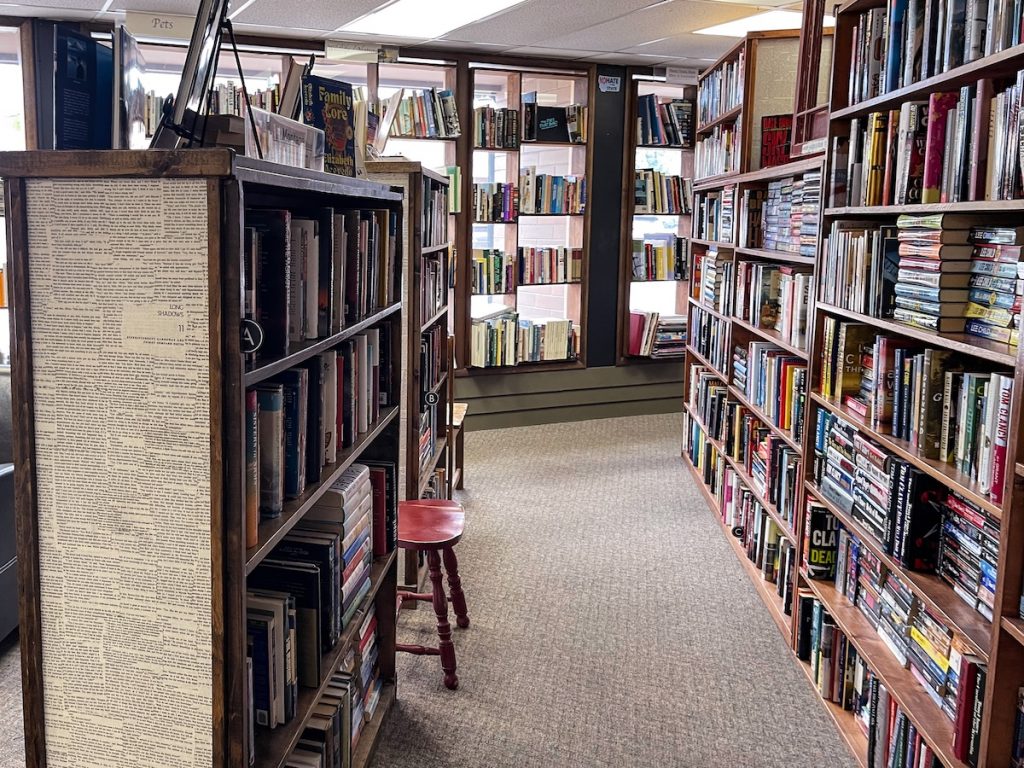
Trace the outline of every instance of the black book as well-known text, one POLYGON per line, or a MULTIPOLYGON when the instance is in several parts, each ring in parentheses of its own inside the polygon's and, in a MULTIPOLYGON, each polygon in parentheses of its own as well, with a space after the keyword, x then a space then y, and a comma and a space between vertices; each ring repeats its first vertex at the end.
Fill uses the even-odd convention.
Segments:
POLYGON ((356 415, 355 399, 357 388, 357 379, 355 345, 351 339, 342 344, 339 350, 339 356, 343 362, 342 397, 339 406, 343 415, 343 420, 341 434, 343 448, 351 447, 355 442, 358 432, 358 423, 356 415))
POLYGON ((974 698, 972 705, 970 732, 970 738, 967 763, 973 768, 977 768, 979 760, 983 712, 987 673, 987 668, 979 664, 977 668, 977 674, 974 698))
POLYGON ((833 579, 835 574, 838 540, 838 522, 834 515, 823 505, 811 503, 807 505, 805 523, 806 529, 804 535, 806 574, 807 578, 819 580, 833 579))
POLYGON ((917 571, 931 572, 936 569, 942 522, 941 505, 943 489, 938 482, 917 468, 910 467, 901 475, 899 493, 903 522, 900 539, 896 543, 894 554, 904 567, 917 571))
POLYGON ((291 215, 289 211, 280 209, 260 209, 246 211, 246 226, 252 227, 258 234, 259 249, 256 266, 256 319, 264 332, 264 341, 258 353, 261 358, 282 356, 288 354, 289 334, 289 309, 288 300, 290 284, 290 241, 291 215))
POLYGON ((535 139, 539 142, 569 142, 570 138, 568 130, 566 107, 551 107, 536 105, 536 124, 535 139))
POLYGON ((809 661, 811 654, 811 640, 813 620, 813 606, 816 598, 811 593, 800 594, 798 610, 799 620, 799 629, 797 651, 798 658, 803 661, 809 661))
POLYGON ((320 581, 320 597, 322 609, 320 616, 320 636, 322 652, 326 652, 332 648, 340 636, 340 616, 337 608, 340 604, 340 571, 338 565, 338 550, 337 537, 330 534, 313 531, 295 531, 287 536, 274 550, 272 554, 274 559, 303 563, 312 563, 318 565, 322 577, 320 581))
POLYGON ((315 357, 304 364, 308 374, 307 428, 306 445, 306 483, 316 483, 320 480, 325 457, 325 441, 324 436, 326 428, 325 420, 325 385, 320 357, 315 357))
MULTIPOLYGON (((397 545, 397 507, 398 501, 397 464, 393 461, 361 458, 359 462, 373 469, 378 468, 383 469, 385 480, 385 488, 384 551, 380 551, 379 544, 374 546, 374 557, 389 553, 394 550, 397 545)), ((379 521, 375 519, 373 521, 374 531, 378 530, 379 521)))
POLYGON ((314 214, 318 222, 319 238, 318 312, 317 321, 317 334, 320 339, 330 336, 332 332, 333 306, 336 299, 333 294, 334 282, 334 210, 330 208, 320 208, 314 214))
POLYGON ((320 682, 320 667, 322 643, 320 618, 322 609, 320 579, 320 569, 316 564, 266 559, 248 577, 249 588, 266 589, 287 592, 296 598, 296 615, 297 661, 299 684, 306 687, 318 687, 320 682))

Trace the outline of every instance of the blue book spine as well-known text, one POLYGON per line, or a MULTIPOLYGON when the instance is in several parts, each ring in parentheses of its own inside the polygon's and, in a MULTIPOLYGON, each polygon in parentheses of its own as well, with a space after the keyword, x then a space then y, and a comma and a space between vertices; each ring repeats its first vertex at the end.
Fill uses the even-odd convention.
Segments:
POLYGON ((247 623, 247 639, 253 667, 253 691, 254 713, 256 724, 265 727, 270 727, 270 657, 268 643, 268 627, 266 623, 258 620, 249 619, 247 623))
POLYGON ((302 437, 300 427, 300 393, 298 387, 291 385, 286 385, 284 391, 284 400, 285 456, 285 496, 291 498, 299 497, 304 489, 302 468, 303 464, 300 447, 300 441, 302 437))

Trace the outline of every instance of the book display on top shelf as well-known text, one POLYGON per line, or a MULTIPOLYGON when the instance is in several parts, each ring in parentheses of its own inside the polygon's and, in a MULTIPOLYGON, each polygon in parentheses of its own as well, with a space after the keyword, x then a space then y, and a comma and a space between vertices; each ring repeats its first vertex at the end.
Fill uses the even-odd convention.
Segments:
POLYGON ((51 530, 79 529, 78 510, 42 484, 37 495, 19 498, 20 525, 42 534, 21 548, 27 613, 38 618, 21 625, 27 663, 35 670, 26 680, 26 709, 41 729, 28 757, 31 765, 60 750, 76 765, 108 760, 95 745, 118 743, 120 763, 282 766, 300 752, 366 766, 394 695, 397 494, 364 482, 367 472, 396 473, 398 467, 402 236, 393 225, 402 215, 400 195, 385 186, 304 170, 293 172, 221 149, 63 154, 41 152, 0 156, 8 198, 22 202, 25 218, 12 222, 13 306, 22 329, 58 305, 74 306, 78 333, 73 351, 41 322, 15 348, 38 386, 65 388, 62 370, 88 376, 101 401, 77 397, 74 408, 36 397, 25 379, 15 386, 23 436, 36 435, 25 471, 52 477, 51 463, 61 464, 61 484, 98 508, 117 507, 117 483, 130 482, 158 506, 138 508, 132 536, 117 515, 91 519, 74 546, 89 578, 53 566, 51 530), (97 288, 89 302, 68 301, 48 270, 26 269, 57 257, 36 232, 46 230, 74 244, 81 265, 97 288), (41 585, 128 628, 115 646, 90 644, 52 612, 61 608, 39 600, 41 585), (85 468, 67 444, 47 442, 53 420, 99 435, 111 457, 125 452, 127 428, 135 457, 118 461, 116 482, 94 464, 85 468), (43 701, 54 685, 76 691, 65 655, 70 647, 89 663, 123 671, 90 684, 88 711, 43 701), (115 344, 98 344, 86 370, 67 363, 102 326, 101 317, 137 330, 115 344), (145 687, 163 703, 130 716, 139 738, 123 739, 125 686, 145 687), (113 261, 80 237, 84 228, 123 243, 133 258, 113 261), (164 573, 152 590, 124 603, 123 580, 143 571, 164 573), (238 329, 244 321, 263 330, 264 345, 244 351, 238 329), (66 738, 80 720, 97 716, 92 739, 66 738), (173 740, 147 738, 146 733, 168 734, 167 706, 174 710, 173 740), (168 610, 195 631, 169 633, 168 610), (113 545, 120 567, 113 570, 100 562, 113 545), (130 541, 148 542, 133 556, 130 541), (151 661, 143 667, 129 663, 142 655, 151 661), (161 450, 136 450, 149 440, 161 450))
POLYGON ((576 364, 580 357, 581 325, 585 296, 588 149, 586 144, 590 80, 587 74, 496 69, 473 65, 470 70, 475 125, 470 150, 473 179, 467 257, 459 269, 463 288, 457 292, 457 311, 466 318, 465 363, 472 369, 507 367, 530 363, 576 364))

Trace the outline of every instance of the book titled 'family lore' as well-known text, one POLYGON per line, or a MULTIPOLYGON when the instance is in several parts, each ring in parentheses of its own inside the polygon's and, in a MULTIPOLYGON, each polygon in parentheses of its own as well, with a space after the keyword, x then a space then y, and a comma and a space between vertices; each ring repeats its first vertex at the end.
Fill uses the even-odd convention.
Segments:
POLYGON ((304 74, 302 81, 302 97, 303 119, 306 124, 323 130, 325 134, 325 148, 324 171, 352 177, 356 176, 355 141, 353 113, 353 90, 350 84, 340 81, 308 74, 304 74))

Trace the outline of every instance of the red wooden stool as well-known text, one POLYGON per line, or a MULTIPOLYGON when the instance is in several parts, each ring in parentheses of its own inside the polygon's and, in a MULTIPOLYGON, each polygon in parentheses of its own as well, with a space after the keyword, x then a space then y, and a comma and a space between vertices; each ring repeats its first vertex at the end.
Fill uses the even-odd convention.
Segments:
POLYGON ((439 640, 439 648, 398 644, 395 650, 416 654, 440 655, 445 686, 453 690, 458 687, 455 651, 448 619, 448 602, 442 582, 441 560, 447 573, 451 599, 460 629, 468 627, 470 622, 453 547, 463 535, 465 514, 461 504, 448 500, 416 500, 399 502, 397 545, 403 549, 425 552, 432 589, 430 593, 398 592, 398 610, 406 600, 432 601, 436 617, 439 640))

